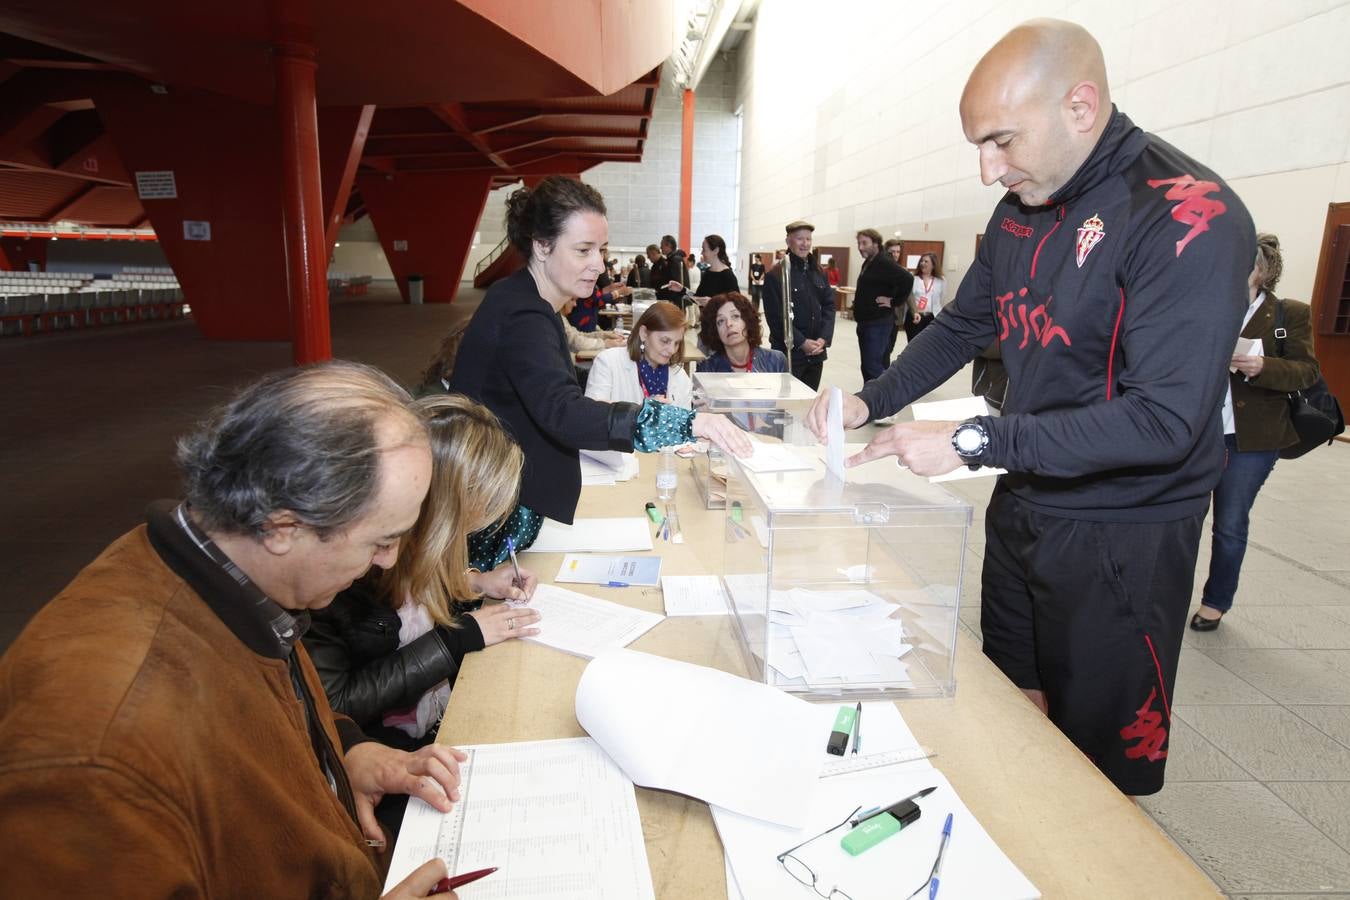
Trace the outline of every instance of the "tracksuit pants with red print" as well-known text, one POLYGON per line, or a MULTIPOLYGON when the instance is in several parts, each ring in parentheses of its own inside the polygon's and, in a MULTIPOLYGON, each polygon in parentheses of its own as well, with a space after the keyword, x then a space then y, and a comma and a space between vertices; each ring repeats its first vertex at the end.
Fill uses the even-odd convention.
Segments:
POLYGON ((1044 690, 1050 719, 1124 794, 1154 794, 1163 786, 1174 683, 1190 600, 1204 513, 1169 522, 1103 522, 1048 515, 998 486, 986 512, 986 546, 982 582, 982 629, 985 653, 1018 688, 1044 690))

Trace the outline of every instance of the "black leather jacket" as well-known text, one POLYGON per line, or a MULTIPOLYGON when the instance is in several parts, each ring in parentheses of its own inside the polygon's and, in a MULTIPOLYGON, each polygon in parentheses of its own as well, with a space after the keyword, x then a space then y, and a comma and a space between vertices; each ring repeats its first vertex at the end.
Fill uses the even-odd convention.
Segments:
POLYGON ((460 628, 437 627, 400 649, 398 613, 380 598, 375 577, 367 577, 338 595, 328 607, 313 612, 311 627, 302 639, 322 682, 332 708, 351 717, 369 736, 397 745, 411 740, 404 733, 382 727, 383 716, 390 711, 410 708, 427 691, 448 678, 453 686, 464 653, 484 648, 483 636, 475 620, 467 614, 459 617, 460 628))

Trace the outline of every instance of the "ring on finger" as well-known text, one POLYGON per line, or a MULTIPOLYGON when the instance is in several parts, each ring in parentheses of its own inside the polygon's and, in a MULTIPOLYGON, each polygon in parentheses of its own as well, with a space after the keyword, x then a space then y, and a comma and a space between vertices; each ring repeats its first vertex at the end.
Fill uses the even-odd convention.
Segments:
POLYGON ((515 623, 515 618, 508 618, 506 622, 508 630, 514 630, 516 626, 515 623))

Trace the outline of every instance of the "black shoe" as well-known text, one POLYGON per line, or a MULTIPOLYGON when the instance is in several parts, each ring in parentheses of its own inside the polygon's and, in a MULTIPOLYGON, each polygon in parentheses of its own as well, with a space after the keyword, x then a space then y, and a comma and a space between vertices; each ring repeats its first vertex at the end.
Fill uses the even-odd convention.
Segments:
POLYGON ((1193 630, 1200 632, 1208 632, 1216 630, 1219 626, 1222 619, 1222 613, 1219 618, 1211 619, 1203 617, 1197 612, 1192 618, 1189 627, 1193 630))

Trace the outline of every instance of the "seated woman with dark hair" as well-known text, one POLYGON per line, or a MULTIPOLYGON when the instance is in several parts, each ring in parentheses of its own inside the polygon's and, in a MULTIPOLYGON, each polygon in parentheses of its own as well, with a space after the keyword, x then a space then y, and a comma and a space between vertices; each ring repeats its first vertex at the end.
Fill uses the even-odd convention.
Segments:
POLYGON ((708 351, 708 358, 698 363, 697 372, 760 372, 783 373, 789 371, 785 355, 779 351, 762 347, 762 333, 759 317, 749 299, 739 292, 729 292, 713 296, 707 302, 702 312, 700 327, 700 341, 708 351))
POLYGON ((468 567, 468 534, 500 523, 514 509, 524 455, 490 411, 460 395, 429 395, 413 405, 427 419, 433 454, 432 483, 418 519, 391 569, 375 570, 339 594, 328 607, 313 612, 312 626, 303 639, 333 709, 354 719, 370 737, 402 749, 412 749, 432 741, 464 654, 509 639, 537 634, 538 612, 497 603, 470 611, 464 602, 481 598, 527 600, 538 580, 522 568, 523 584, 516 586, 511 565, 484 574, 468 567))

